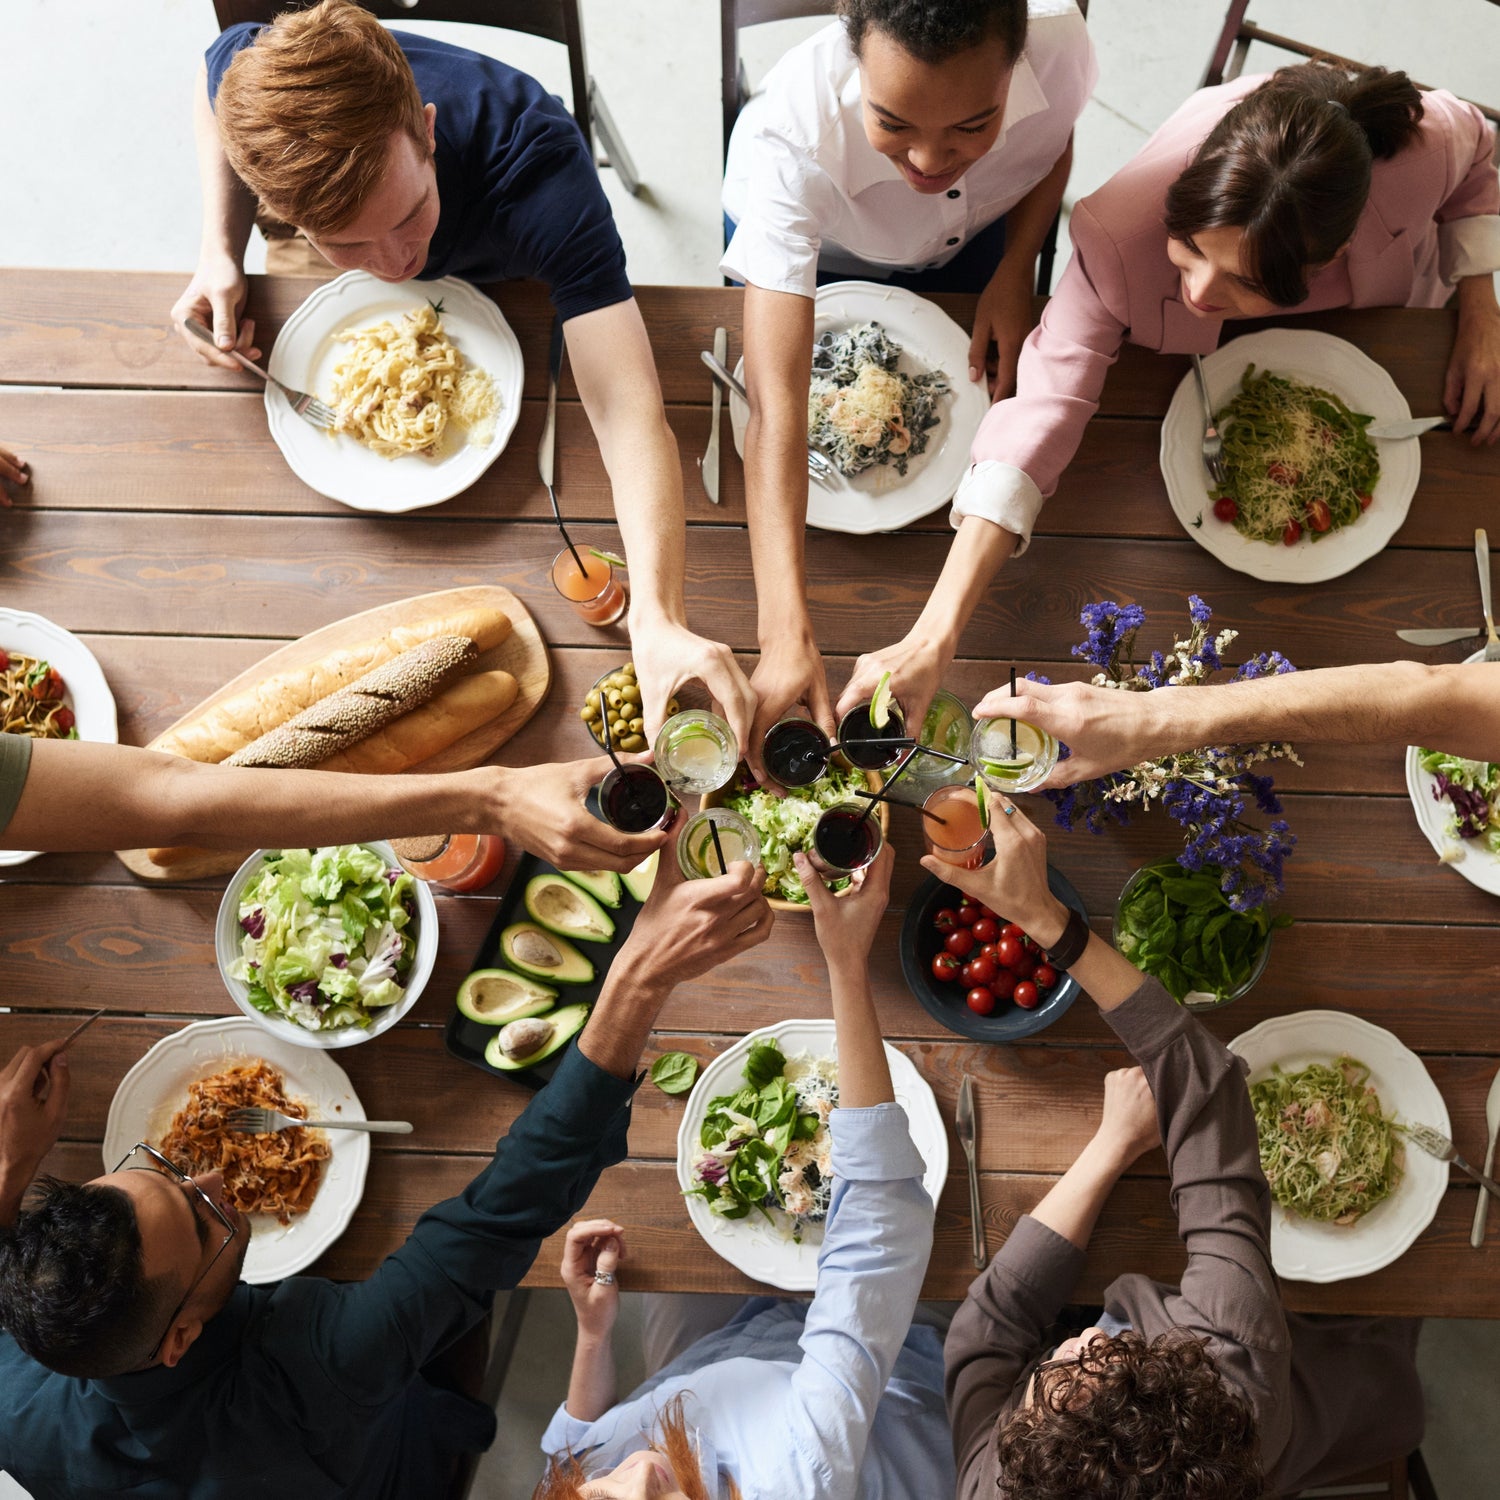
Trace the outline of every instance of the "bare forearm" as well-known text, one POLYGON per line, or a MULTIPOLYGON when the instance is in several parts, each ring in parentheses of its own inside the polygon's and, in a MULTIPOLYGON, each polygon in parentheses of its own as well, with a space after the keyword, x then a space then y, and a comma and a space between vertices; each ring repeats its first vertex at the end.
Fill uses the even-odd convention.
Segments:
POLYGON ((999 570, 1012 555, 1019 540, 1016 535, 988 521, 972 516, 964 518, 953 540, 939 578, 908 638, 933 644, 948 661, 957 650, 962 633, 999 570))
POLYGON ((1082 1250, 1086 1250, 1100 1212, 1127 1165, 1116 1150, 1096 1136, 1092 1138, 1072 1165, 1031 1212, 1031 1216, 1082 1250))
POLYGON ((860 960, 857 973, 831 971, 831 988, 839 1064, 839 1102, 842 1107, 864 1108, 891 1101, 894 1097, 888 1062, 864 962, 860 960))
POLYGON ((255 199, 233 171, 225 155, 207 90, 206 69, 201 63, 195 84, 193 112, 195 144, 202 197, 202 219, 200 256, 223 255, 239 266, 242 262, 254 216, 255 199))
POLYGON ((577 1336, 566 1402, 566 1410, 575 1419, 586 1422, 595 1422, 614 1406, 616 1392, 616 1379, 612 1348, 612 1338, 608 1335, 598 1338, 586 1335, 580 1330, 577 1336))
POLYGON ((641 1056, 658 1014, 671 989, 671 985, 622 973, 618 964, 609 974, 578 1043, 579 1049, 598 1067, 618 1078, 629 1079, 638 1071, 641 1056))

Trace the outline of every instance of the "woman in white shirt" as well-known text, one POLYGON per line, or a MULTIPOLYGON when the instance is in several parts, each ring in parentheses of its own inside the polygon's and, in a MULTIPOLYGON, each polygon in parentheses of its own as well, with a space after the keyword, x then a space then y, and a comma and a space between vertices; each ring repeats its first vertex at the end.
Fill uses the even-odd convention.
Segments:
POLYGON ((786 55, 742 114, 730 143, 723 207, 734 232, 720 269, 745 285, 745 370, 751 405, 745 452, 748 515, 758 600, 761 657, 752 681, 759 700, 749 759, 758 776, 763 732, 800 701, 831 734, 834 720, 805 599, 806 419, 816 284, 825 279, 876 279, 922 291, 979 292, 968 378, 988 377, 992 398, 1010 394, 1019 349, 1030 329, 1035 259, 1062 197, 1071 162, 1071 132, 1098 75, 1092 47, 1074 0, 954 0, 940 7, 914 0, 839 0, 840 19, 786 55))

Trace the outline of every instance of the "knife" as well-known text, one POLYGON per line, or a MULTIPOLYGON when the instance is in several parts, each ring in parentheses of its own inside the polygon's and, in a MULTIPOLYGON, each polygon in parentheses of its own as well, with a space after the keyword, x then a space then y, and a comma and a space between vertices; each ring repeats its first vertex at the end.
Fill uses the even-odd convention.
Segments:
POLYGON ((955 1121, 957 1135, 966 1157, 969 1187, 973 1261, 975 1269, 983 1269, 988 1261, 985 1226, 980 1195, 975 1152, 975 1116, 972 1077, 965 1072, 961 1081, 955 1121))
MULTIPOLYGON (((714 379, 712 387, 711 429, 707 447, 699 465, 704 489, 712 504, 719 504, 720 428, 723 393, 720 382, 714 379)), ((721 366, 727 366, 728 344, 727 329, 720 327, 715 329, 712 354, 721 366)))
POLYGON ((549 357, 549 382, 546 418, 538 449, 538 463, 540 476, 552 499, 554 513, 557 507, 553 489, 554 481, 557 395, 564 348, 562 319, 555 317, 552 329, 549 357))
POLYGON ((1379 439, 1393 440, 1415 437, 1431 430, 1451 430, 1453 424, 1448 417, 1438 416, 1372 423, 1364 429, 1367 436, 1379 439))
MULTIPOLYGON (((1487 1098, 1486 1109, 1488 1140, 1484 1169, 1486 1175, 1492 1174, 1494 1170, 1497 1140, 1500 1135, 1500 1073, 1496 1074, 1487 1098)), ((1489 1193, 1481 1193, 1478 1198, 1471 1236, 1471 1246, 1477 1249, 1482 1247, 1485 1239, 1486 1221, 1489 1202, 1489 1193)))
POLYGON ((1457 628, 1430 628, 1397 630, 1398 638, 1413 644, 1427 646, 1442 645, 1478 637, 1483 632, 1479 629, 1457 628))

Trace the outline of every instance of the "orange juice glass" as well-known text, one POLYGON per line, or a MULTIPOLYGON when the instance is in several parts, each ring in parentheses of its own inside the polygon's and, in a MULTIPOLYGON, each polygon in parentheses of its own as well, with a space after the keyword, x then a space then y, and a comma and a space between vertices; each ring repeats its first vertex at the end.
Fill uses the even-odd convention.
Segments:
POLYGON ((444 836, 392 840, 392 845, 403 868, 416 877, 440 889, 458 893, 484 889, 497 877, 504 863, 506 847, 500 836, 484 834, 455 834, 444 836))
POLYGON ((971 785, 955 785, 938 788, 929 795, 923 805, 925 811, 945 820, 939 824, 934 817, 923 817, 923 835, 929 850, 937 859, 960 868, 974 869, 981 865, 990 843, 990 831, 982 826, 976 793, 971 785))
POLYGON ((551 572, 552 581, 558 593, 569 602, 582 620, 592 625, 603 627, 615 623, 624 613, 628 600, 627 590, 623 581, 615 577, 613 566, 606 560, 587 550, 578 553, 585 569, 581 574, 571 550, 566 547, 555 557, 551 572))

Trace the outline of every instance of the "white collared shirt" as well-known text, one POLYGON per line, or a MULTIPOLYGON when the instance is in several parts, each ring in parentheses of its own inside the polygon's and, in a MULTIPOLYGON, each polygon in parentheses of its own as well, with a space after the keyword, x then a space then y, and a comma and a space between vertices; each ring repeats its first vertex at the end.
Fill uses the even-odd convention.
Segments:
POLYGON ((859 69, 842 22, 837 20, 786 54, 767 75, 763 90, 746 104, 731 136, 722 202, 737 229, 719 268, 726 276, 764 288, 813 297, 817 271, 857 271, 866 263, 901 271, 943 266, 972 237, 1008 211, 1051 171, 1064 149, 1099 73, 1091 41, 1073 0, 1030 0, 1027 45, 1012 74, 1001 131, 993 145, 946 193, 930 197, 914 192, 892 160, 871 147, 862 124, 859 69))

